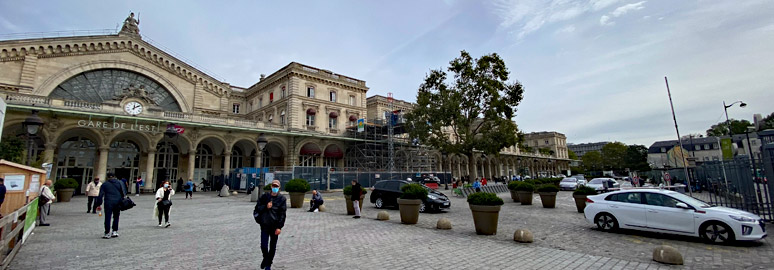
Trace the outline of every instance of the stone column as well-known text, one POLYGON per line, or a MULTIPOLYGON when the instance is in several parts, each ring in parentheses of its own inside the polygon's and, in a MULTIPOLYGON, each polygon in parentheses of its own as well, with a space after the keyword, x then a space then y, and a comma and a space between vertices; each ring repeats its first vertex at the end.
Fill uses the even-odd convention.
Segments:
POLYGON ((45 145, 45 149, 43 153, 44 159, 43 163, 54 163, 54 156, 57 145, 54 143, 46 143, 45 145))
POLYGON ((110 148, 106 146, 103 146, 99 147, 99 156, 98 167, 97 176, 103 183, 106 179, 107 166, 108 158, 108 153, 110 148))
POLYGON ((154 185, 153 183, 154 179, 153 178, 154 174, 155 164, 156 149, 149 149, 147 154, 146 163, 146 175, 144 181, 144 185, 143 187, 147 189, 148 188, 153 189, 154 185))
POLYGON ((192 177, 194 176, 195 162, 196 154, 196 150, 195 148, 189 150, 188 161, 188 171, 187 175, 188 179, 196 180, 192 177))
POLYGON ((262 160, 262 151, 258 150, 257 153, 257 155, 255 161, 253 165, 253 167, 257 168, 261 166, 262 160))
POLYGON ((229 174, 231 165, 231 151, 226 151, 228 152, 224 152, 224 155, 223 174, 226 175, 227 177, 231 174, 229 174))

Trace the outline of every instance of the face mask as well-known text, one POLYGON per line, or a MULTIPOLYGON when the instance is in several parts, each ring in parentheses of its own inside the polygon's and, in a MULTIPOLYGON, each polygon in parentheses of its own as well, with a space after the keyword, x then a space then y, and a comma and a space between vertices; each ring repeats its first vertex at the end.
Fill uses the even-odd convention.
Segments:
POLYGON ((279 188, 277 187, 272 187, 272 193, 277 193, 279 192, 279 188))
POLYGON ((169 184, 164 184, 164 187, 167 188, 169 187, 169 184))

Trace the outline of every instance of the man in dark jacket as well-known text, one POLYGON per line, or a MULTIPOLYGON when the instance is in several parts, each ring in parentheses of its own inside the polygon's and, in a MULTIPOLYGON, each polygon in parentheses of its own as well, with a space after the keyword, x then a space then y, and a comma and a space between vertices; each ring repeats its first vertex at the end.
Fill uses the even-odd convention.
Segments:
POLYGON ((313 212, 319 208, 319 206, 323 204, 323 199, 322 197, 317 190, 313 190, 312 193, 312 197, 310 201, 310 210, 309 208, 308 212, 313 212))
POLYGON ((105 214, 105 223, 104 221, 105 234, 103 238, 107 239, 119 237, 118 230, 120 211, 119 203, 126 194, 126 185, 117 179, 113 173, 107 173, 108 180, 101 186, 98 198, 98 205, 103 205, 105 214), (112 235, 111 232, 111 217, 112 219, 112 235))
POLYGON ((285 223, 287 207, 286 202, 286 198, 280 194, 280 181, 274 180, 271 185, 271 191, 263 194, 259 199, 254 210, 254 217, 261 227, 261 249, 263 257, 261 265, 261 269, 265 269, 270 270, 276 252, 276 248, 278 237, 285 223))
POLYGON ((362 186, 355 180, 352 180, 352 185, 351 200, 353 204, 353 207, 355 211, 355 216, 352 217, 358 219, 361 217, 361 216, 359 204, 360 199, 362 190, 362 186))

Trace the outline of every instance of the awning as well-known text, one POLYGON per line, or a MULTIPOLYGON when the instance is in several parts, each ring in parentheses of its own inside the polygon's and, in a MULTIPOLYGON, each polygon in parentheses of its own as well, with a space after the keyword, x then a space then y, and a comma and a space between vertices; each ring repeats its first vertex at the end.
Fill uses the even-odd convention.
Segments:
POLYGON ((354 115, 352 115, 349 117, 349 121, 356 121, 357 119, 358 118, 354 115))
POLYGON ((316 114, 316 110, 312 108, 311 108, 306 111, 307 115, 314 115, 316 114))
POLYGON ((330 112, 329 115, 330 118, 337 118, 339 116, 338 113, 338 112, 333 111, 335 112, 330 112))

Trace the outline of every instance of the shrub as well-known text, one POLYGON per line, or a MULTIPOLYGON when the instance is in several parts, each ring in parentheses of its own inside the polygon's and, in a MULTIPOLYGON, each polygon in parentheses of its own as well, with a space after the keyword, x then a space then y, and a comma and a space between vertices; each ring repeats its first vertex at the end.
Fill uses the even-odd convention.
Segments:
POLYGON ((515 191, 517 186, 521 184, 523 182, 516 181, 512 181, 508 183, 508 189, 511 190, 515 191))
POLYGON ((521 191, 534 192, 535 188, 535 185, 532 183, 528 182, 524 181, 526 182, 519 183, 515 188, 516 191, 521 191))
MULTIPOLYGON (((349 185, 345 187, 344 186, 343 193, 344 195, 349 196, 351 195, 352 191, 352 187, 353 186, 349 185)), ((361 187, 361 194, 364 195, 367 193, 367 189, 361 187)))
POLYGON ((271 189, 271 184, 268 184, 264 186, 263 189, 265 191, 270 191, 271 189))
POLYGON ((492 206, 503 205, 505 202, 494 193, 478 192, 479 193, 474 193, 468 196, 467 202, 472 205, 481 205, 492 206))
POLYGON ((78 187, 78 183, 75 179, 71 178, 65 178, 57 180, 54 184, 54 189, 58 190, 65 189, 73 189, 78 187))
POLYGON ((402 194, 401 194, 400 198, 403 199, 418 199, 423 200, 427 198, 428 192, 421 184, 409 184, 401 187, 402 194))
POLYGON ((297 178, 289 181, 285 186, 285 190, 288 192, 299 192, 304 193, 310 190, 310 185, 306 180, 297 178))
POLYGON ((538 192, 558 192, 559 190, 559 189, 556 185, 550 184, 544 184, 540 186, 537 189, 538 192))
POLYGON ((576 189, 573 193, 573 195, 596 195, 597 193, 597 191, 593 188, 586 186, 581 186, 577 188, 576 189))

